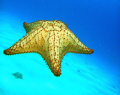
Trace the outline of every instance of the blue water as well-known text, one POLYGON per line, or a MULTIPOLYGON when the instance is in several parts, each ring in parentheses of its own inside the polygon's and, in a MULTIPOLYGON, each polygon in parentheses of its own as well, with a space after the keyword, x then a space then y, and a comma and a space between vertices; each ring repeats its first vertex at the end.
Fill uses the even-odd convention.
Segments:
POLYGON ((2 0, 0 3, 0 95, 120 95, 120 37, 119 39, 120 31, 120 0, 2 0), (94 53, 90 55, 69 53, 65 55, 61 64, 62 66, 62 73, 60 77, 56 77, 53 75, 43 59, 39 54, 32 53, 26 54, 21 54, 9 56, 4 55, 3 51, 11 46, 25 35, 26 33, 23 27, 23 22, 30 23, 38 20, 60 20, 65 23, 68 27, 79 39, 81 41, 89 48, 94 49, 94 53), (12 74, 19 71, 23 75, 23 79, 16 79, 12 74))

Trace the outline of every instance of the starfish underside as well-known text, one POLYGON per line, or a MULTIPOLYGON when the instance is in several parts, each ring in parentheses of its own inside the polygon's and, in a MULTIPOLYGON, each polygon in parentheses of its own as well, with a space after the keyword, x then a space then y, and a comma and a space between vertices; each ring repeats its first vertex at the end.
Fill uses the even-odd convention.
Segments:
POLYGON ((28 23, 24 22, 23 25, 23 26, 25 29, 27 34, 21 39, 8 49, 4 50, 4 54, 9 55, 17 54, 22 53, 28 53, 32 52, 39 53, 44 59, 47 63, 51 71, 56 76, 60 76, 61 72, 61 62, 63 58, 64 55, 69 52, 80 53, 85 54, 89 54, 93 53, 93 49, 90 49, 83 44, 67 27, 67 25, 60 21, 55 21, 57 20, 52 21, 40 20, 42 21, 37 21, 32 23, 28 23))

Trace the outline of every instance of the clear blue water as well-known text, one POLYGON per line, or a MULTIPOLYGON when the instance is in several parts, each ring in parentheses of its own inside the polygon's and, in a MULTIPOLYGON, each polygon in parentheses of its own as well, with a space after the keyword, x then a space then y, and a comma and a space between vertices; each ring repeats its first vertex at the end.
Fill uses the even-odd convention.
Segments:
POLYGON ((119 39, 120 31, 120 1, 118 0, 58 0, 2 0, 0 3, 0 95, 120 95, 120 37, 119 39), (94 53, 90 55, 79 54, 69 53, 65 55, 61 64, 62 75, 59 77, 55 77, 51 72, 42 57, 38 54, 33 53, 25 54, 21 54, 9 56, 4 55, 3 51, 11 46, 25 35, 26 33, 23 27, 23 22, 31 23, 38 20, 60 20, 65 23, 66 23, 68 27, 85 45, 92 49, 94 49, 94 53), (16 79, 12 74, 19 71, 23 75, 23 79, 16 79))

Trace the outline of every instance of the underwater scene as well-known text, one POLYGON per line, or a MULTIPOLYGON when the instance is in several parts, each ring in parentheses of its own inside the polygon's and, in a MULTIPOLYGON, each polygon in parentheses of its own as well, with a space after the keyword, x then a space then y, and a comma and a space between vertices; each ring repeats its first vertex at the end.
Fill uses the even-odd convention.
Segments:
POLYGON ((0 0, 0 95, 120 95, 120 0, 0 0))

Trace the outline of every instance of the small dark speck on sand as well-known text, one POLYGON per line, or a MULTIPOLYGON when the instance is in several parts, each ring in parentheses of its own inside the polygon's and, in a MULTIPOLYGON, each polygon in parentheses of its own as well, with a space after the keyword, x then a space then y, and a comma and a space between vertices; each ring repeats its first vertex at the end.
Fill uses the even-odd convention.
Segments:
POLYGON ((115 86, 111 86, 115 89, 117 88, 115 86))
POLYGON ((77 70, 77 72, 81 73, 80 70, 77 70))
POLYGON ((65 64, 69 66, 68 62, 67 64, 66 62, 65 64))

